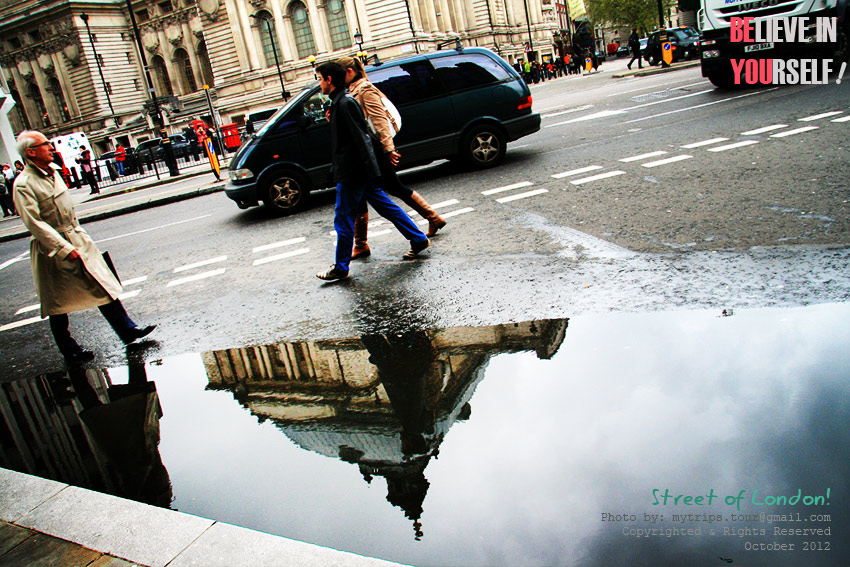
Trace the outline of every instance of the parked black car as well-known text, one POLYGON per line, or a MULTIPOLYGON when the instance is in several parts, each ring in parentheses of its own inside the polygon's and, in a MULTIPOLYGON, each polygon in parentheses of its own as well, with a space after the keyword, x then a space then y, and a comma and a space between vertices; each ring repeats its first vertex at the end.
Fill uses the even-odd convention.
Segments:
POLYGON ((672 61, 689 60, 699 56, 699 34, 694 28, 688 27, 681 27, 677 28, 669 28, 665 30, 657 30, 649 35, 646 47, 642 50, 642 54, 645 60, 651 65, 656 65, 662 63, 662 47, 661 36, 666 34, 667 40, 671 43, 672 51, 672 61))
POLYGON ((188 158, 190 151, 190 146, 189 142, 184 134, 170 134, 169 138, 171 142, 172 150, 175 158, 188 158))
MULTIPOLYGON (((442 50, 399 58, 368 69, 369 78, 396 106, 402 117, 402 127, 394 141, 402 156, 400 168, 411 167, 444 158, 459 159, 478 169, 498 165, 505 156, 507 143, 538 131, 541 123, 541 115, 532 111, 532 98, 528 86, 510 65, 492 51, 482 48, 466 48, 461 50, 442 50)), ((261 201, 280 213, 292 213, 305 207, 310 190, 332 186, 329 135, 324 108, 327 99, 316 84, 298 94, 268 120, 260 130, 242 144, 229 167, 230 179, 225 188, 225 194, 241 208, 257 205, 261 201)))
POLYGON ((150 164, 163 158, 162 157, 161 138, 157 137, 149 140, 143 141, 135 147, 136 154, 140 163, 145 164, 150 164))
MULTIPOLYGON (((114 151, 109 151, 102 154, 95 162, 100 166, 105 166, 107 171, 100 170, 101 178, 108 172, 109 177, 114 180, 118 177, 118 170, 115 164, 114 151)), ((137 155, 135 151, 132 147, 125 148, 124 175, 130 175, 138 173, 138 166, 137 155)))

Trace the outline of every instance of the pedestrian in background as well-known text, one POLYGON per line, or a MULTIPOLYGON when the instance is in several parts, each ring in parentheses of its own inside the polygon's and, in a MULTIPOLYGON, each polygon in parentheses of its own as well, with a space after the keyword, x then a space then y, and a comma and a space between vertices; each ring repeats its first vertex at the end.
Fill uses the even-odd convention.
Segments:
POLYGON ((90 194, 99 194, 99 189, 92 165, 91 155, 91 151, 87 148, 82 151, 80 156, 75 159, 80 166, 82 177, 85 183, 89 185, 90 189, 90 194))
POLYGON ((632 58, 627 65, 630 71, 633 61, 637 60, 639 69, 643 68, 642 67, 642 61, 640 45, 640 40, 637 31, 637 29, 633 29, 628 41, 628 45, 630 50, 632 54, 632 58))
POLYGON ((330 97, 330 105, 328 110, 333 179, 337 182, 334 224, 337 236, 336 263, 327 271, 316 275, 327 282, 349 278, 349 266, 353 245, 353 226, 358 207, 364 196, 370 205, 382 216, 393 223, 411 244, 410 250, 404 256, 405 260, 413 258, 430 245, 426 235, 420 231, 409 217, 381 190, 376 182, 380 177, 380 172, 361 107, 354 98, 347 94, 345 86, 345 68, 337 62, 326 62, 316 68, 322 93, 330 97))
POLYGON ((119 299, 122 287, 91 238, 78 222, 68 187, 52 167, 54 149, 43 133, 28 129, 17 136, 17 151, 28 163, 14 181, 14 200, 24 225, 31 234, 30 253, 36 290, 41 304, 41 317, 49 317, 50 327, 58 348, 69 363, 79 363, 93 359, 95 354, 80 347, 70 334, 68 313, 97 306, 121 340, 128 344, 151 333, 156 326, 140 328, 130 319, 119 299))
POLYGON ((14 172, 9 164, 5 163, 2 167, 3 178, 0 181, 0 208, 2 208, 4 217, 14 216, 16 213, 12 199, 13 185, 13 181, 15 176, 14 172))
POLYGON ((114 155, 115 162, 118 169, 119 176, 124 176, 124 164, 126 157, 126 152, 122 145, 119 144, 115 150, 114 155))
MULTIPOLYGON (((398 198, 429 222, 426 236, 432 237, 447 223, 429 204, 422 195, 404 185, 399 178, 395 168, 399 162, 401 155, 394 146, 393 137, 400 127, 388 113, 382 101, 385 95, 370 82, 360 59, 355 57, 344 57, 337 60, 346 70, 345 82, 349 92, 360 105, 367 123, 371 121, 375 130, 370 129, 370 137, 381 174, 380 187, 388 194, 398 198)), ((354 224, 354 244, 352 259, 368 256, 371 252, 368 242, 368 209, 365 199, 360 205, 354 224)))

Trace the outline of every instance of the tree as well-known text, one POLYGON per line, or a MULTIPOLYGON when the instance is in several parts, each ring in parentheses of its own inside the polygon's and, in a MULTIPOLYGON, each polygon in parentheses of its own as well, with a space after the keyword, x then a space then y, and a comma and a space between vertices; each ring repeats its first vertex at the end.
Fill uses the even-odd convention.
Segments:
MULTIPOLYGON (((619 25, 625 25, 646 32, 658 28, 658 0, 586 0, 586 5, 591 18, 596 23, 603 23, 608 22, 619 25)), ((661 0, 665 8, 669 5, 675 4, 676 0, 661 0)))

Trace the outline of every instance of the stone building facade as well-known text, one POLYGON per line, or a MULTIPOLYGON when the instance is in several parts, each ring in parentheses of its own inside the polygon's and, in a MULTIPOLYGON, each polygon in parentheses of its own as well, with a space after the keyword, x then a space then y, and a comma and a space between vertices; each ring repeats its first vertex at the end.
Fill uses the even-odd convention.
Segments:
POLYGON ((537 56, 553 53, 553 33, 559 28, 552 0, 0 0, 0 66, 6 89, 17 103, 8 117, 15 132, 28 128, 40 129, 50 137, 81 131, 87 133, 98 154, 121 144, 127 147, 157 135, 148 83, 150 77, 168 132, 178 132, 195 118, 211 123, 211 105, 219 124, 242 123, 247 112, 282 105, 284 92, 294 93, 314 81, 313 65, 340 56, 363 52, 386 59, 405 54, 434 50, 456 42, 491 48, 512 63, 533 49, 537 56), (132 19, 136 22, 145 63, 141 59, 132 19))

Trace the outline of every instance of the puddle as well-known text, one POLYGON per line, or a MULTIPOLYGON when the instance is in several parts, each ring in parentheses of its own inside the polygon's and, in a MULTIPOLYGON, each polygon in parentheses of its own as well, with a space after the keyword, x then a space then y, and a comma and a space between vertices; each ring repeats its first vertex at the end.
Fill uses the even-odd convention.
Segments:
POLYGON ((0 384, 2 466, 288 537, 414 565, 668 565, 844 565, 847 558, 850 396, 850 303, 798 308, 599 315, 481 327, 465 327, 259 346, 189 355, 107 369, 89 369, 0 384))

